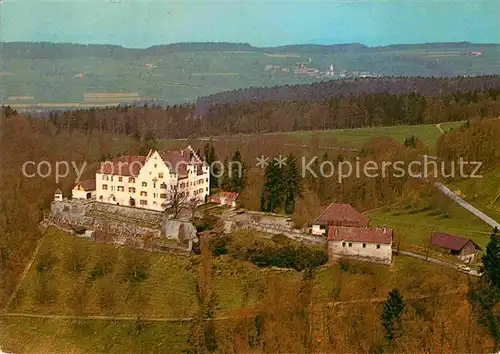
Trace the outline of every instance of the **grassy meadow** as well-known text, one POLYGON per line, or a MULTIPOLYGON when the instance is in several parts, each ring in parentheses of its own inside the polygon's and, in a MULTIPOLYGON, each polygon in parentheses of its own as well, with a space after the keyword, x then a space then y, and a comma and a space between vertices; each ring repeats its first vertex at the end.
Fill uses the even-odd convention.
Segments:
MULTIPOLYGON (((0 316, 0 342, 4 351, 19 353, 86 353, 91 352, 114 353, 133 352, 178 353, 186 349, 192 323, 183 318, 193 316, 197 309, 195 284, 198 273, 198 256, 185 257, 147 253, 122 247, 99 244, 51 229, 27 277, 22 284, 19 295, 7 312, 17 314, 56 315, 51 318, 0 316), (155 317, 157 321, 149 321, 121 320, 116 321, 100 319, 74 320, 58 318, 58 315, 85 315, 155 317), (146 278, 136 283, 125 280, 128 258, 143 266, 146 259, 149 264, 145 268, 146 278), (103 253, 110 259, 117 258, 107 273, 94 280, 89 276, 103 253), (84 264, 78 272, 68 269, 75 257, 74 247, 86 255, 84 264), (49 246, 53 253, 51 264, 42 271, 40 264, 46 264, 46 252, 49 246), (52 295, 46 304, 39 302, 40 293, 52 295), (50 285, 41 286, 40 277, 48 277, 50 285), (78 304, 79 293, 87 296, 84 304, 78 304)), ((350 303, 354 299, 385 298, 390 290, 396 287, 408 298, 428 294, 437 289, 442 292, 455 290, 461 285, 467 285, 467 277, 461 273, 404 256, 396 256, 392 267, 352 261, 321 266, 316 270, 311 289, 311 302, 314 321, 323 321, 325 311, 335 314, 338 306, 352 309, 359 305, 350 303)), ((303 277, 302 273, 292 270, 258 267, 250 263, 236 260, 229 255, 223 255, 212 259, 212 280, 218 304, 215 317, 226 317, 216 322, 217 339, 220 350, 230 352, 234 341, 234 327, 242 323, 241 315, 269 311, 275 302, 300 292, 303 277)), ((252 244, 258 236, 242 232, 233 235, 242 247, 252 244)), ((263 238, 261 242, 274 242, 263 238)))
MULTIPOLYGON (((403 143, 405 139, 413 135, 417 137, 433 151, 436 143, 441 133, 435 124, 427 124, 423 125, 401 126, 379 127, 372 127, 353 129, 343 129, 309 132, 303 131, 286 133, 289 135, 297 138, 301 140, 303 144, 311 144, 313 139, 318 137, 323 138, 333 138, 338 141, 339 146, 355 148, 359 148, 370 139, 383 136, 392 138, 397 141, 403 143)), ((440 125, 444 132, 460 127, 463 123, 461 122, 451 122, 440 125)))
POLYGON ((474 179, 466 179, 452 183, 448 187, 450 188, 468 202, 483 212, 497 221, 500 221, 500 166, 496 167, 484 172, 482 178, 474 179))

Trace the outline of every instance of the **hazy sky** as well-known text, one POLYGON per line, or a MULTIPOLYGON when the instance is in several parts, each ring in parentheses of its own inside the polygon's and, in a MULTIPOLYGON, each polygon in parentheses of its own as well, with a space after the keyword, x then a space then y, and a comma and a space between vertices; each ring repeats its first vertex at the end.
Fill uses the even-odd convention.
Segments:
POLYGON ((119 44, 129 47, 146 47, 152 45, 188 41, 216 41, 245 42, 258 46, 264 46, 303 43, 340 43, 359 42, 370 46, 400 43, 415 43, 453 41, 500 43, 500 0, 434 1, 419 0, 379 1, 271 1, 241 0, 207 1, 81 0, 50 1, 42 0, 3 0, 1 7, 1 40, 6 41, 42 41, 119 44))

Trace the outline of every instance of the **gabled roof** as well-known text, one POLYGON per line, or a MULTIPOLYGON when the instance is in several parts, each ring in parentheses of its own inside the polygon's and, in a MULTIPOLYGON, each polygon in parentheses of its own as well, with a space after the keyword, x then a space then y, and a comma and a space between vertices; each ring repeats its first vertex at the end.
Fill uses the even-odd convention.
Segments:
POLYGON ((439 247, 456 251, 460 251, 468 242, 472 242, 478 250, 480 247, 471 240, 467 238, 440 232, 435 232, 431 239, 431 244, 439 247))
POLYGON ((368 225, 370 219, 356 210, 349 204, 330 204, 311 224, 327 225, 350 226, 364 227, 368 225))
POLYGON ((364 242, 365 243, 390 244, 392 243, 393 235, 393 230, 385 228, 376 228, 354 227, 337 226, 333 226, 329 228, 328 235, 328 241, 364 242))
POLYGON ((236 201, 238 198, 240 194, 241 193, 233 192, 227 192, 223 191, 218 194, 219 197, 222 197, 229 201, 236 201))
POLYGON ((60 188, 57 188, 54 193, 55 194, 62 194, 62 192, 60 188))
POLYGON ((158 153, 167 166, 171 169, 177 174, 181 176, 187 175, 187 167, 190 163, 190 150, 185 149, 178 151, 163 151, 158 153))
POLYGON ((137 177, 141 169, 144 165, 146 161, 146 156, 123 156, 107 161, 103 162, 100 169, 98 173, 124 176, 128 176, 137 177))
POLYGON ((76 187, 80 186, 82 190, 87 191, 92 191, 96 190, 96 180, 94 179, 92 180, 88 180, 82 181, 74 185, 73 189, 78 188, 76 187))

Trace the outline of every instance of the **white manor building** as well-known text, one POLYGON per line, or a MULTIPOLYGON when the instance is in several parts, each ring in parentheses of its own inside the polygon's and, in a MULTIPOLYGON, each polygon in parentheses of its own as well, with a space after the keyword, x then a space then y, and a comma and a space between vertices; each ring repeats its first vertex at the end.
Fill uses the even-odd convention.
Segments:
POLYGON ((96 186, 95 197, 97 201, 106 203, 160 211, 164 210, 171 205, 173 199, 193 202, 197 204, 205 203, 209 194, 210 176, 209 166, 189 147, 179 151, 172 151, 160 152, 151 150, 147 156, 125 156, 101 163, 101 169, 96 172, 96 186))

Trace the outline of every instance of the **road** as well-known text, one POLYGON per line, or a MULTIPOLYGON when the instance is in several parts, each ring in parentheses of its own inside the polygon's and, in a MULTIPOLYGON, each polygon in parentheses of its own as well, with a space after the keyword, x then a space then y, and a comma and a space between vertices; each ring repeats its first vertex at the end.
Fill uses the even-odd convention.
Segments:
MULTIPOLYGON (((479 277, 480 275, 477 271, 473 270, 472 270, 468 272, 462 271, 458 269, 456 264, 451 263, 437 259, 423 256, 423 255, 405 251, 400 250, 398 254, 420 259, 427 262, 443 266, 457 270, 470 275, 479 277)), ((393 253, 398 253, 396 252, 398 251, 393 249, 393 253)))
POLYGON ((482 220, 493 228, 496 227, 500 230, 500 224, 493 219, 482 212, 461 198, 447 187, 440 183, 436 182, 434 186, 444 194, 453 200, 461 206, 482 220))

